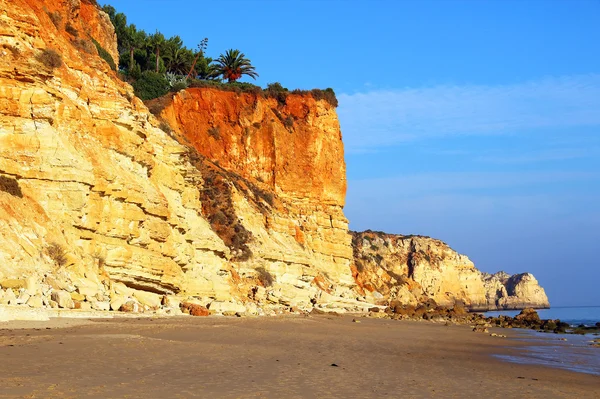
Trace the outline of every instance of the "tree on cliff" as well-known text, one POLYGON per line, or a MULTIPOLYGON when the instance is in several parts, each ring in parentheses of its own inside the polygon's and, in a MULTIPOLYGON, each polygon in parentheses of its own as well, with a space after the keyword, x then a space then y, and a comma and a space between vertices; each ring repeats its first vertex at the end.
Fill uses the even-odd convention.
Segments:
POLYGON ((123 44, 128 48, 130 58, 128 67, 131 72, 135 62, 134 59, 134 52, 135 50, 143 47, 145 43, 147 35, 144 30, 137 30, 135 25, 131 24, 126 27, 123 33, 123 44))
POLYGON ((251 65, 251 61, 245 57, 245 55, 238 50, 230 49, 223 55, 222 53, 216 61, 217 67, 217 72, 230 82, 233 82, 239 79, 244 75, 250 76, 254 79, 259 76, 255 71, 255 67, 251 65))
MULTIPOLYGON (((163 34, 158 31, 148 37, 148 45, 152 48, 155 53, 156 64, 156 68, 155 72, 158 73, 159 71, 160 55, 160 51, 165 45, 165 38, 163 34)), ((179 47, 181 47, 181 43, 180 45, 179 47)))

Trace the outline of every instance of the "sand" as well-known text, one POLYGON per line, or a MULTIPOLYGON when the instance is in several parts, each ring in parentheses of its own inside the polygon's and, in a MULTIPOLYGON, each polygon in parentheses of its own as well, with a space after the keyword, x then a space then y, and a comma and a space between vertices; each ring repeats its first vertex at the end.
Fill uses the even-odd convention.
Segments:
MULTIPOLYGON (((573 398, 600 397, 600 377, 541 366, 514 364, 495 359, 491 354, 509 354, 524 343, 473 332, 466 326, 446 326, 442 324, 361 318, 359 323, 352 322, 352 317, 317 316, 309 317, 261 318, 189 317, 83 320, 55 319, 45 322, 12 322, 0 324, 0 398, 341 398, 422 397, 457 398, 556 397, 573 398)), ((510 330, 491 329, 496 332, 512 334, 510 330)))

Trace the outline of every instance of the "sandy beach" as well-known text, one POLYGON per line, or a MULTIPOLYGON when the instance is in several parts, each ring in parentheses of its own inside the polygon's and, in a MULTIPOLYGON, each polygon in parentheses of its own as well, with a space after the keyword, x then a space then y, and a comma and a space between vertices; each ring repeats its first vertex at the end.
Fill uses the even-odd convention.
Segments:
MULTIPOLYGON (((0 398, 274 398, 495 397, 568 398, 599 397, 600 377, 546 367, 508 363, 494 358, 491 354, 508 354, 525 343, 472 332, 468 326, 446 326, 442 324, 360 318, 356 324, 351 317, 323 315, 311 317, 255 318, 189 317, 84 320, 54 319, 48 322, 8 322, 0 325, 0 398)), ((509 329, 495 332, 512 334, 509 329)))

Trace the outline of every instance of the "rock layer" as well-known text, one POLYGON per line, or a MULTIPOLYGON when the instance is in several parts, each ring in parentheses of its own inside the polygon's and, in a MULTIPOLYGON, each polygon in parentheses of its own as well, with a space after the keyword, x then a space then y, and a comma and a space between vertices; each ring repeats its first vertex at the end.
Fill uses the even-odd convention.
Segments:
POLYGON ((528 273, 511 276, 502 272, 492 275, 483 273, 476 269, 467 256, 459 254, 442 241, 422 236, 404 236, 367 231, 360 233, 353 233, 353 242, 354 258, 353 273, 360 288, 369 300, 381 303, 397 300, 402 304, 413 305, 432 299, 439 305, 449 307, 460 301, 472 310, 522 309, 527 307, 540 308, 548 308, 549 304, 547 296, 534 277, 528 273))

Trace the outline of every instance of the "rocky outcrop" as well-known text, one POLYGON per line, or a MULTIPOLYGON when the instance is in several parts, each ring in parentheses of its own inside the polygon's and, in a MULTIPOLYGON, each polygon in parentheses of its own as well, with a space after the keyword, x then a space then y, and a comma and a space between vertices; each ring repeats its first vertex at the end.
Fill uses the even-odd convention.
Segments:
POLYGON ((182 143, 190 143, 200 156, 216 164, 236 187, 230 196, 239 196, 231 202, 231 211, 220 206, 204 210, 213 227, 227 243, 227 231, 218 220, 217 214, 231 215, 227 219, 239 220, 248 233, 247 245, 252 255, 247 261, 239 263, 242 275, 248 275, 251 269, 263 268, 275 277, 275 282, 286 281, 294 287, 281 288, 282 301, 305 306, 323 293, 353 298, 350 288, 355 285, 349 268, 352 256, 347 221, 342 210, 345 202, 346 178, 342 138, 335 108, 326 101, 316 101, 311 95, 291 94, 283 101, 257 94, 228 92, 212 89, 188 89, 149 104, 151 109, 160 106, 159 118, 168 125, 174 136, 182 143), (310 289, 311 284, 320 288, 316 291, 310 289))
POLYGON ((486 290, 486 295, 490 308, 494 303, 497 309, 504 309, 545 308, 549 308, 549 302, 544 290, 533 275, 529 273, 510 275, 504 272, 499 272, 492 275, 483 272, 483 279, 486 290))
POLYGON ((550 307, 545 293, 533 276, 528 273, 511 276, 502 272, 492 275, 481 273, 467 257, 456 252, 443 242, 429 237, 393 235, 367 231, 360 233, 352 233, 354 256, 353 274, 364 295, 371 301, 383 304, 392 300, 397 300, 404 304, 413 306, 431 299, 441 306, 450 307, 457 302, 463 303, 472 310, 522 309, 527 307, 542 308, 550 307))

